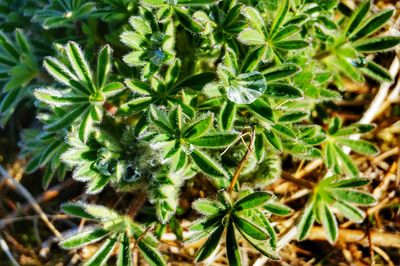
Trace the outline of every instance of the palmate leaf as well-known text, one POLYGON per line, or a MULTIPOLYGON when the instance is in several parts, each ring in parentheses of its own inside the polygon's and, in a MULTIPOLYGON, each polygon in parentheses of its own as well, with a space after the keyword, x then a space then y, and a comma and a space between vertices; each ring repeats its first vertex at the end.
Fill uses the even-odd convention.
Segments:
POLYGON ((247 235, 254 239, 259 240, 266 240, 270 237, 269 236, 266 232, 257 225, 252 222, 237 215, 233 215, 233 221, 236 227, 242 235, 247 235))
POLYGON ((232 221, 228 225, 227 229, 226 238, 226 250, 229 263, 229 265, 234 266, 239 266, 241 265, 241 261, 239 248, 236 240, 235 231, 232 221))
POLYGON ((251 26, 252 27, 256 29, 260 32, 262 32, 264 29, 264 21, 259 12, 254 8, 250 6, 246 6, 241 9, 241 13, 248 19, 251 26))
POLYGON ((214 201, 213 201, 206 199, 199 199, 192 203, 192 207, 198 212, 203 215, 210 216, 214 216, 218 214, 222 211, 221 205, 214 201))
POLYGON ((332 190, 332 193, 334 193, 336 197, 344 201, 351 203, 362 205, 370 205, 376 202, 376 199, 371 195, 367 193, 360 191, 352 189, 347 189, 337 188, 332 190))
POLYGON ((360 70, 363 74, 372 78, 378 81, 383 82, 391 82, 394 80, 393 79, 388 71, 384 68, 377 64, 372 61, 367 60, 366 64, 364 67, 360 68, 360 70))
POLYGON ((299 89, 290 85, 282 83, 270 83, 269 85, 268 83, 265 93, 273 97, 286 99, 290 99, 302 97, 303 95, 302 91, 299 89))
POLYGON ((95 229, 79 233, 72 236, 60 242, 59 244, 62 248, 67 249, 75 249, 99 241, 105 237, 109 232, 101 228, 97 228, 95 229))
POLYGON ((235 83, 231 84, 227 89, 227 98, 231 101, 238 104, 248 104, 253 102, 263 94, 267 88, 266 82, 263 76, 260 72, 255 71, 253 72, 238 75, 235 83))
POLYGON ((265 192, 254 192, 244 197, 237 201, 234 206, 235 210, 240 211, 248 209, 255 208, 262 205, 272 197, 271 193, 265 192))
POLYGON ((111 255, 112 252, 117 243, 117 239, 115 235, 114 237, 107 239, 104 243, 92 257, 82 265, 89 266, 106 265, 107 261, 111 255))
POLYGON ((370 9, 371 5, 371 1, 369 0, 364 0, 353 13, 347 26, 345 30, 345 32, 347 36, 353 33, 355 29, 361 25, 363 23, 362 22, 367 15, 370 9))
POLYGON ((396 36, 381 36, 383 37, 378 37, 366 39, 362 39, 358 41, 353 43, 354 48, 358 51, 361 52, 370 52, 383 51, 394 48, 396 46, 400 44, 400 37, 396 36))
POLYGON ((326 204, 322 203, 318 205, 318 211, 321 222, 324 229, 328 238, 329 242, 334 243, 336 240, 338 236, 338 225, 335 217, 326 204))
POLYGON ((220 148, 228 146, 235 142, 238 138, 239 137, 237 133, 213 133, 215 134, 210 134, 200 137, 187 139, 187 141, 191 144, 199 147, 208 148, 220 148))
POLYGON ((340 213, 348 219, 355 222, 359 223, 363 221, 365 217, 365 214, 359 209, 358 208, 346 203, 343 201, 337 200, 333 205, 333 207, 337 209, 340 213))
POLYGON ((197 252, 195 256, 195 261, 198 262, 202 261, 206 259, 214 253, 219 243, 225 228, 224 225, 221 224, 212 232, 207 240, 204 244, 197 252))
POLYGON ((291 63, 287 63, 287 64, 280 65, 275 67, 268 68, 263 71, 264 76, 267 81, 273 81, 282 79, 287 78, 297 73, 301 70, 300 66, 291 63))
POLYGON ((227 131, 232 129, 236 116, 236 104, 230 101, 226 101, 223 105, 219 114, 219 120, 218 118, 219 125, 221 129, 227 131))
POLYGON ((245 28, 238 36, 238 40, 244 44, 249 45, 265 45, 266 41, 264 35, 260 32, 257 30, 250 28, 245 28))
POLYGON ((314 204, 315 203, 311 202, 305 207, 304 212, 298 225, 298 239, 301 240, 305 239, 305 238, 309 232, 313 224, 315 219, 314 208, 314 204))
POLYGON ((132 261, 131 254, 129 238, 127 235, 128 234, 122 234, 122 236, 120 236, 120 243, 119 247, 117 263, 116 265, 119 266, 131 265, 132 261))
POLYGON ((213 120, 213 116, 212 115, 208 115, 208 116, 203 117, 189 125, 184 129, 183 136, 185 138, 192 138, 192 139, 201 137, 201 136, 205 135, 211 126, 213 120))
POLYGON ((272 260, 280 260, 280 257, 275 250, 275 249, 268 245, 268 241, 262 240, 258 240, 253 238, 244 231, 239 227, 236 227, 240 233, 250 244, 252 246, 257 250, 263 255, 267 257, 272 260))
POLYGON ((222 178, 223 177, 228 178, 228 175, 224 169, 208 155, 201 151, 197 149, 194 149, 190 155, 195 164, 199 167, 199 169, 207 175, 211 176, 212 177, 222 178))
POLYGON ((263 208, 274 215, 285 216, 291 213, 293 210, 285 205, 275 202, 268 202, 263 205, 263 208))
POLYGON ((336 141, 341 144, 349 147, 354 151, 361 154, 366 155, 373 156, 379 153, 379 149, 373 144, 367 141, 363 140, 354 140, 346 138, 337 138, 336 141))
POLYGON ((141 253, 145 259, 147 263, 148 263, 152 266, 162 266, 166 265, 166 264, 160 252, 156 249, 150 245, 148 244, 143 240, 138 242, 138 246, 141 253))
POLYGON ((395 11, 391 9, 387 9, 380 12, 374 15, 357 28, 357 30, 351 35, 350 40, 354 41, 368 36, 372 34, 384 26, 385 23, 393 16, 394 12, 395 11))

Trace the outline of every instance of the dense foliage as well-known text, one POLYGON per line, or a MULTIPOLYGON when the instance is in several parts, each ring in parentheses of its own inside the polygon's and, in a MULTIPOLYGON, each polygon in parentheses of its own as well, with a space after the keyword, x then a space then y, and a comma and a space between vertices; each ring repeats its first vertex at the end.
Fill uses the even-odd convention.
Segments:
POLYGON ((354 135, 372 131, 375 126, 367 124, 342 125, 341 119, 323 112, 325 104, 340 98, 345 78, 359 83, 367 78, 380 82, 392 81, 387 70, 369 58, 367 54, 387 51, 400 44, 400 37, 379 34, 393 15, 393 10, 371 12, 371 2, 367 0, 354 9, 336 1, 300 0, 284 1, 144 0, 139 2, 126 0, 81 1, 77 0, 8 0, 0 4, 2 30, 0 34, 1 124, 6 125, 17 109, 27 105, 36 110, 38 122, 22 132, 21 154, 30 160, 25 169, 30 173, 44 168, 42 187, 46 189, 54 177, 62 179, 70 173, 75 180, 87 183, 87 194, 100 193, 107 185, 119 192, 146 193, 157 214, 155 219, 140 224, 129 216, 105 207, 78 202, 67 203, 62 207, 66 213, 93 221, 93 229, 74 235, 60 243, 61 248, 73 249, 99 241, 105 242, 85 265, 104 265, 118 245, 117 265, 130 265, 135 246, 150 265, 166 265, 165 257, 157 249, 157 240, 148 229, 155 224, 176 226, 176 215, 182 190, 202 177, 211 183, 208 199, 196 199, 192 207, 203 216, 192 223, 189 241, 206 240, 195 256, 195 261, 204 261, 212 255, 224 235, 230 265, 241 265, 241 259, 237 239, 241 237, 262 254, 273 260, 279 260, 276 234, 271 215, 288 215, 291 209, 281 204, 278 198, 266 191, 268 184, 281 177, 283 160, 308 159, 323 159, 328 173, 316 184, 311 184, 311 193, 303 215, 298 221, 298 240, 304 240, 315 220, 323 226, 329 241, 334 242, 339 234, 334 212, 356 222, 364 221, 364 213, 358 206, 374 204, 375 198, 358 188, 367 184, 369 179, 360 177, 358 169, 343 147, 347 147, 358 154, 374 155, 379 152, 376 146, 367 141, 353 139, 354 135))

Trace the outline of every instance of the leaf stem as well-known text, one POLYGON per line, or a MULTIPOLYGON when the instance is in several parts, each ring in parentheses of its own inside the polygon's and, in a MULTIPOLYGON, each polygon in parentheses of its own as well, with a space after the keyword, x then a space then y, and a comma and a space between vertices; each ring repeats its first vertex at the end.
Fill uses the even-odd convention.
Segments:
POLYGON ((287 172, 283 171, 281 175, 281 178, 285 180, 296 184, 302 187, 308 188, 312 190, 314 189, 315 185, 315 183, 294 177, 294 176, 287 172))
POLYGON ((241 171, 244 165, 253 149, 254 145, 255 135, 255 131, 254 127, 252 127, 252 131, 250 139, 250 144, 249 144, 246 152, 235 171, 231 181, 230 185, 228 189, 228 193, 231 193, 239 177, 241 171))

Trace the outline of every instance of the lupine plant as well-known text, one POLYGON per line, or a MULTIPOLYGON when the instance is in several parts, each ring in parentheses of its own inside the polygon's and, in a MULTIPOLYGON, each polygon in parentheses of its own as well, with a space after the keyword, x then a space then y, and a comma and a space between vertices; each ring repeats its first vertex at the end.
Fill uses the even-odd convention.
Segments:
POLYGON ((19 6, 8 5, 11 13, 32 20, 27 24, 2 14, 0 20, 8 28, 0 33, 0 100, 1 124, 5 125, 21 106, 21 100, 37 113, 37 121, 21 135, 21 156, 27 158, 26 172, 43 171, 43 187, 47 188, 54 178, 72 178, 87 185, 86 192, 92 196, 110 188, 121 194, 129 193, 133 202, 139 197, 154 212, 144 217, 125 210, 80 202, 65 203, 61 209, 67 214, 90 221, 91 226, 88 230, 66 236, 59 244, 62 249, 78 249, 90 244, 102 243, 85 265, 106 265, 113 255, 117 265, 131 265, 134 254, 142 257, 151 265, 166 265, 169 257, 156 248, 168 225, 185 244, 204 239, 193 260, 210 262, 221 243, 225 243, 229 265, 241 265, 240 247, 247 245, 272 260, 279 260, 278 239, 279 228, 274 225, 274 217, 289 215, 292 209, 280 203, 278 196, 268 191, 270 184, 281 178, 293 182, 297 180, 288 172, 299 160, 322 160, 327 173, 312 181, 296 181, 310 191, 309 199, 295 225, 298 229, 298 241, 305 239, 316 221, 323 226, 328 241, 335 243, 339 233, 336 215, 361 223, 366 216, 360 207, 376 203, 374 197, 361 188, 370 182, 359 170, 344 147, 359 154, 373 156, 380 152, 374 144, 353 136, 374 131, 374 125, 343 122, 341 118, 327 111, 328 105, 341 97, 346 81, 362 82, 371 78, 376 82, 391 82, 393 77, 370 55, 392 51, 400 42, 400 37, 384 33, 395 11, 387 10, 372 12, 370 0, 365 0, 353 9, 338 1, 298 0, 267 1, 215 0, 156 0, 128 1, 124 0, 90 1, 67 0, 33 1, 26 0, 19 6), (183 210, 180 199, 199 183, 205 192, 191 197, 193 212, 183 210), (180 228, 179 219, 184 215, 194 223, 187 230, 180 228), (14 35, 6 30, 15 27, 14 35))

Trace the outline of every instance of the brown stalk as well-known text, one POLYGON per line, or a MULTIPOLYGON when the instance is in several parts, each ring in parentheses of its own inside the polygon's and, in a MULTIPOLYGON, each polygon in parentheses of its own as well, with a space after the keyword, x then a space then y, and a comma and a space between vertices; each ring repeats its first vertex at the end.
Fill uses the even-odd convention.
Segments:
POLYGON ((239 177, 241 171, 244 165, 251 153, 254 147, 255 134, 255 130, 253 127, 250 139, 250 143, 245 154, 241 160, 235 171, 231 181, 230 185, 228 189, 228 193, 231 193, 239 177))

